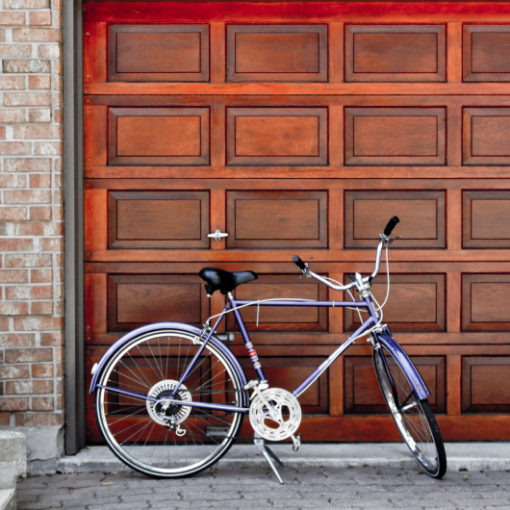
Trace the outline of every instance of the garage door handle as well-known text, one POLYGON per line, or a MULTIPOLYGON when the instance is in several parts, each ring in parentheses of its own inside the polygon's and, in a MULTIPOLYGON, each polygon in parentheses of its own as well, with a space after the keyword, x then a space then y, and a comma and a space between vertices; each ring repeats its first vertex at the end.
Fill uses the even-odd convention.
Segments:
POLYGON ((215 241, 219 241, 223 238, 228 237, 229 234, 227 233, 221 232, 221 230, 217 229, 216 230, 214 233, 210 233, 206 236, 209 238, 213 238, 215 241))

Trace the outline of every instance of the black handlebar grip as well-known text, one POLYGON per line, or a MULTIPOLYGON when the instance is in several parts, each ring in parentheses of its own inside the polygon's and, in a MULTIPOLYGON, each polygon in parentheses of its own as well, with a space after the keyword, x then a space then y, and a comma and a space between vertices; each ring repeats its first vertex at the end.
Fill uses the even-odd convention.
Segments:
POLYGON ((389 221, 386 226, 384 230, 384 234, 385 236, 389 236, 392 232, 394 228, 399 222, 400 221, 398 217, 397 216, 393 216, 389 221))
POLYGON ((306 265, 298 255, 294 255, 292 258, 292 260, 301 270, 305 270, 307 266, 306 265))

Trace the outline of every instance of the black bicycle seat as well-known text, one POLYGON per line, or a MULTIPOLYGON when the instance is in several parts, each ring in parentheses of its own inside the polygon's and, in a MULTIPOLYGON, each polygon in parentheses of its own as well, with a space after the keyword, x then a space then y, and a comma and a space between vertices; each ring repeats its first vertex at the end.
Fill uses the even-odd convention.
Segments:
POLYGON ((199 273, 199 275, 206 283, 205 287, 208 294, 212 295, 216 290, 220 290, 222 294, 227 294, 241 284, 257 279, 258 275, 252 271, 231 272, 217 268, 211 267, 204 267, 199 273))

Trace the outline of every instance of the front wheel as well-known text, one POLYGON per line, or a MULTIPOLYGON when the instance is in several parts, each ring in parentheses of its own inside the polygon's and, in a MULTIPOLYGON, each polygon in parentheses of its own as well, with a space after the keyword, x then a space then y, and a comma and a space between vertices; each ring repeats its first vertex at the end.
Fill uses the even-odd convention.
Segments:
POLYGON ((392 354, 384 345, 376 343, 373 352, 373 358, 376 374, 384 397, 397 427, 402 437, 416 459, 428 475, 435 478, 442 478, 446 471, 446 454, 438 425, 427 399, 419 400, 407 375, 395 360, 392 354))
POLYGON ((150 476, 172 478, 192 475, 210 466, 227 452, 240 428, 243 413, 188 406, 183 403, 196 401, 220 404, 231 404, 243 408, 246 398, 240 374, 223 350, 212 342, 208 343, 198 358, 174 398, 184 405, 165 405, 165 398, 170 397, 191 361, 203 343, 203 338, 191 332, 174 329, 163 329, 143 333, 133 338, 114 353, 100 375, 96 392, 96 416, 102 434, 112 451, 124 462, 132 468, 150 476))

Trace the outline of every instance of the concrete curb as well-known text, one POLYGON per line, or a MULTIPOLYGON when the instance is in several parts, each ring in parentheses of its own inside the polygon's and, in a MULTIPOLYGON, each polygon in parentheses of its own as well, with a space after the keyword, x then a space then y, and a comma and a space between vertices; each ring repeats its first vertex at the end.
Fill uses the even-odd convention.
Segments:
POLYGON ((17 506, 16 501, 16 493, 15 489, 2 489, 0 492, 0 510, 16 510, 17 506))
POLYGON ((20 476, 26 476, 27 469, 26 448, 25 436, 20 432, 7 429, 0 429, 0 510, 16 510, 16 487, 17 481, 20 476))
MULTIPOLYGON (((271 444, 271 449, 279 456, 283 463, 290 466, 303 465, 328 466, 342 468, 361 466, 409 467, 415 466, 416 462, 404 444, 398 443, 328 444, 303 444, 298 452, 292 452, 290 444, 271 444)), ((472 443, 449 443, 445 444, 449 471, 510 471, 510 442, 482 443, 474 442, 472 443)), ((98 446, 86 448, 74 456, 66 456, 57 460, 57 472, 68 473, 130 471, 130 469, 117 459, 107 447, 98 446)), ((266 463, 253 444, 234 445, 220 462, 220 466, 227 464, 241 464, 245 465, 266 463)))

